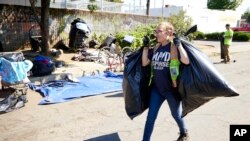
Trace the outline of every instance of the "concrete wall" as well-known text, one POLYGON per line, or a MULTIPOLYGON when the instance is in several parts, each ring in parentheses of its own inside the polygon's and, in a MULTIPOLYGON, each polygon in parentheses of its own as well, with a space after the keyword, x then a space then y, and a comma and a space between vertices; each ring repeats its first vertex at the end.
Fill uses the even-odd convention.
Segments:
MULTIPOLYGON (((53 42, 62 39, 68 39, 68 34, 70 30, 70 24, 74 19, 78 17, 86 21, 92 30, 94 32, 98 34, 102 33, 106 34, 113 33, 125 30, 129 30, 136 26, 141 24, 156 23, 159 21, 159 17, 163 17, 167 17, 172 14, 177 14, 181 10, 186 10, 188 16, 190 16, 193 20, 193 24, 198 24, 198 30, 206 33, 215 32, 220 32, 225 30, 225 24, 227 23, 231 24, 232 27, 237 25, 238 21, 241 15, 234 11, 223 11, 193 8, 191 7, 185 7, 171 6, 167 8, 151 9, 150 12, 150 16, 137 15, 102 12, 91 12, 82 10, 62 9, 50 9, 50 28, 51 42, 53 45, 53 42), (157 15, 158 17, 152 17, 157 15)), ((29 37, 28 32, 32 24, 36 24, 35 20, 31 11, 29 7, 18 6, 2 5, 0 3, 0 40, 2 43, 5 51, 12 51, 20 48, 24 46, 29 46, 29 37)))
MULTIPOLYGON (((151 17, 139 15, 121 14, 116 13, 94 12, 92 13, 88 11, 73 10, 61 9, 50 9, 50 29, 51 41, 62 39, 68 39, 68 34, 70 30, 70 23, 75 19, 79 17, 87 22, 93 32, 99 34, 101 33, 108 34, 131 29, 141 24, 156 23, 159 21, 159 17, 151 17)), ((29 45, 29 37, 28 32, 32 24, 36 24, 32 13, 29 7, 15 6, 4 5, 0 5, 0 17, 4 17, 0 19, 0 40, 3 45, 4 51, 12 51, 21 48, 21 47, 29 45)))

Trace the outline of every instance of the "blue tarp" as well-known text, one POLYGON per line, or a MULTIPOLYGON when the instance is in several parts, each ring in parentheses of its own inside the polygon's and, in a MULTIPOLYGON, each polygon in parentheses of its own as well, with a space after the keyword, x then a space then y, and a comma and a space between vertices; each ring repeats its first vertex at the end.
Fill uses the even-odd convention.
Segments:
POLYGON ((106 93, 118 91, 122 91, 122 82, 123 76, 121 75, 117 75, 110 73, 105 73, 102 75, 88 76, 77 78, 80 82, 72 82, 65 80, 59 80, 53 81, 40 85, 28 84, 31 89, 36 91, 43 95, 45 97, 40 101, 39 105, 65 102, 74 99, 82 97, 89 96, 98 95, 106 93))
POLYGON ((8 60, 3 57, 0 57, 0 76, 1 76, 3 81, 11 84, 15 84, 23 81, 27 76, 27 72, 32 68, 33 64, 30 60, 26 60, 17 62, 12 62, 8 60))

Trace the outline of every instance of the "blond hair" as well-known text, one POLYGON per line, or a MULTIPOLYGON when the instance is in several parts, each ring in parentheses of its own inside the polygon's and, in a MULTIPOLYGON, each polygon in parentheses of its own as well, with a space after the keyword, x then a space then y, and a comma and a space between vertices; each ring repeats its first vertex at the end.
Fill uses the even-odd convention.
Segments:
POLYGON ((166 31, 170 33, 170 35, 173 35, 174 31, 174 27, 171 23, 167 22, 163 22, 159 23, 160 24, 156 27, 161 27, 166 30, 166 31))

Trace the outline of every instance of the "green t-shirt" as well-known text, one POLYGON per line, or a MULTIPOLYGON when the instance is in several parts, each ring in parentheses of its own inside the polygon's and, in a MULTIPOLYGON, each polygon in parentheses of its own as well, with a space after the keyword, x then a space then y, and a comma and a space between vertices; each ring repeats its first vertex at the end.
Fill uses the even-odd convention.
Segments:
POLYGON ((224 38, 224 44, 227 45, 231 45, 232 41, 233 34, 233 30, 229 29, 230 30, 225 31, 224 38))

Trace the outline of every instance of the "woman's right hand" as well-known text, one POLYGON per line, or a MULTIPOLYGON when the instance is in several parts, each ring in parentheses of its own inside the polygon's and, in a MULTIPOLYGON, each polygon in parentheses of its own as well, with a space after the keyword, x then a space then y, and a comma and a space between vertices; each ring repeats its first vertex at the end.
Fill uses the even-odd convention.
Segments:
POLYGON ((142 66, 146 66, 149 65, 150 61, 148 58, 149 44, 150 40, 148 36, 144 36, 143 41, 143 46, 142 61, 142 66))
POLYGON ((149 36, 144 36, 143 41, 143 47, 149 47, 150 45, 150 40, 149 36))
POLYGON ((178 37, 174 37, 173 41, 176 47, 179 47, 181 42, 180 43, 180 38, 178 37))

